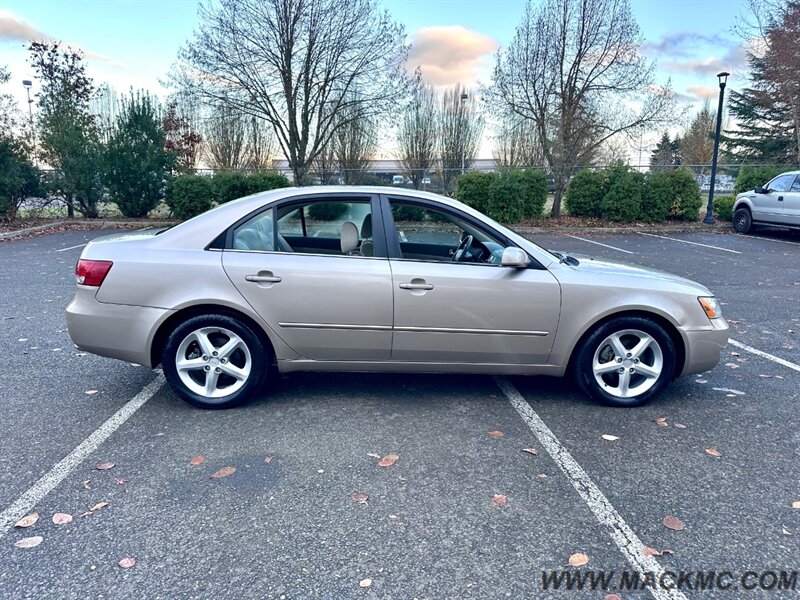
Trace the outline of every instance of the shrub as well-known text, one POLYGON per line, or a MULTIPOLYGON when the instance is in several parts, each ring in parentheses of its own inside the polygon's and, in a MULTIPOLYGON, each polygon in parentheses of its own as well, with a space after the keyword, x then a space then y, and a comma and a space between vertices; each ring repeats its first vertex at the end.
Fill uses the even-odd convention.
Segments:
POLYGON ((307 213, 310 219, 321 221, 332 221, 344 214, 347 209, 347 204, 335 202, 320 202, 318 203, 313 203, 308 206, 307 213))
POLYGON ((502 171, 494 178, 490 187, 490 193, 488 207, 488 216, 502 223, 516 223, 522 220, 525 216, 526 188, 517 172, 513 171, 502 171))
POLYGON ((41 183, 38 171, 27 155, 26 149, 19 141, 8 138, 0 137, 0 218, 15 219, 17 211, 24 200, 31 197, 41 194, 41 183))
POLYGON ((248 176, 248 195, 280 188, 291 187, 292 185, 288 178, 283 173, 272 171, 254 173, 248 176))
POLYGON ((603 197, 600 204, 602 216, 612 221, 631 222, 637 220, 640 216, 644 178, 641 173, 631 171, 626 167, 616 166, 609 169, 608 178, 608 190, 603 197))
POLYGON ((176 177, 169 182, 167 189, 166 202, 175 216, 181 219, 187 219, 200 214, 211 208, 214 195, 214 189, 211 180, 208 176, 184 174, 176 177))
POLYGON ((522 182, 526 190, 526 195, 524 207, 524 218, 537 218, 541 216, 547 199, 547 188, 548 186, 546 174, 542 170, 534 169, 527 169, 519 173, 522 182))
POLYGON ((645 182, 645 188, 642 195, 641 212, 641 219, 652 222, 658 222, 666 220, 673 204, 673 195, 672 184, 669 171, 659 171, 654 173, 649 174, 645 182))
POLYGON ((601 202, 606 190, 605 176, 603 172, 586 169, 576 174, 571 180, 565 199, 565 206, 569 215, 581 217, 599 217, 601 212, 601 202))
POLYGON ((250 194, 250 188, 247 175, 239 172, 223 171, 219 171, 214 174, 212 180, 216 200, 221 204, 246 196, 250 194))
POLYGON ((485 214, 488 213, 491 187, 498 174, 492 172, 470 171, 458 177, 456 181, 455 198, 461 202, 485 214))
POLYGON ((677 169, 669 173, 673 196, 669 214, 669 218, 673 219, 694 221, 698 219, 699 215, 699 211, 703 203, 703 201, 692 173, 685 169, 677 169))
POLYGON ((425 218, 426 212, 424 208, 412 205, 396 204, 392 204, 392 214, 395 221, 423 221, 425 218))
POLYGON ((738 194, 744 192, 751 192, 757 187, 762 186, 778 175, 788 170, 787 168, 777 167, 758 167, 750 166, 748 167, 742 167, 737 177, 734 189, 734 194, 738 194))
POLYGON ((714 208, 718 219, 726 221, 732 221, 732 211, 735 200, 735 196, 729 195, 722 195, 714 198, 714 208))

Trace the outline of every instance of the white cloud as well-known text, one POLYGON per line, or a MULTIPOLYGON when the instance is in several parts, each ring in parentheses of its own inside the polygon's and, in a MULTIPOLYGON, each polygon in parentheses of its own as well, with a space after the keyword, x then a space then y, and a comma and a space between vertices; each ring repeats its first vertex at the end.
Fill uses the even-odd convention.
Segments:
POLYGON ((480 77, 488 74, 489 59, 498 47, 497 42, 485 35, 456 25, 452 26, 429 27, 420 29, 412 34, 411 45, 407 64, 410 71, 420 68, 424 79, 436 86, 448 86, 460 83, 470 86, 477 82, 480 77))

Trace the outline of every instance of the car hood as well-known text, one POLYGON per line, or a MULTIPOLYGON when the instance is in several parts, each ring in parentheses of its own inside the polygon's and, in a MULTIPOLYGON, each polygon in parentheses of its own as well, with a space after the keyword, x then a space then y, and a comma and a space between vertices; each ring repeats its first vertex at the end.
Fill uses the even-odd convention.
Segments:
POLYGON ((629 264, 624 264, 598 259, 588 256, 570 253, 569 255, 579 261, 579 265, 570 265, 571 269, 588 274, 606 277, 619 276, 628 278, 652 280, 674 285, 680 285, 696 289, 699 295, 713 295, 706 287, 692 280, 673 274, 641 266, 629 264))

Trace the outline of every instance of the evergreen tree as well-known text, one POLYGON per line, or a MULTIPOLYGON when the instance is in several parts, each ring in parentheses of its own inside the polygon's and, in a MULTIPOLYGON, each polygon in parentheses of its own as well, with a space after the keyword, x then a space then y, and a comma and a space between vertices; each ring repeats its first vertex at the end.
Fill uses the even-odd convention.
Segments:
POLYGON ((664 132, 660 140, 657 144, 651 155, 650 162, 650 171, 657 171, 674 169, 682 163, 680 148, 680 143, 678 138, 671 140, 668 133, 664 132))

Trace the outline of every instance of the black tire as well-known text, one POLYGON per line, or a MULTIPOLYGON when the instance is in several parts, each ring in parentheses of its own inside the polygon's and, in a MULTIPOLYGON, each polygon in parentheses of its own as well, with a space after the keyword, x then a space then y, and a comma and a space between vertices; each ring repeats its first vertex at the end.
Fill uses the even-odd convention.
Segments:
MULTIPOLYGON (((191 318, 181 324, 169 335, 162 353, 162 367, 166 379, 173 391, 188 403, 196 407, 207 409, 222 409, 237 406, 245 402, 263 385, 270 370, 271 355, 259 335, 241 320, 227 315, 210 314, 191 318), (193 334, 205 329, 210 330, 208 337, 215 347, 217 343, 223 344, 231 339, 225 332, 232 333, 239 337, 244 346, 240 345, 225 363, 243 371, 249 358, 250 364, 247 376, 239 386, 239 380, 232 377, 225 372, 217 371, 214 386, 222 396, 215 398, 198 393, 184 381, 186 377, 179 374, 176 362, 179 352, 186 355, 182 358, 198 361, 207 356, 209 369, 225 369, 224 364, 219 364, 222 360, 203 354, 198 342, 189 342, 188 347, 182 345, 193 334), (228 393, 224 391, 229 387, 235 390, 228 393), (196 356, 199 351, 202 356, 196 356)), ((201 387, 200 376, 206 381, 208 376, 199 369, 195 369, 189 378, 201 387)))
MULTIPOLYGON (((581 389, 589 398, 609 406, 620 407, 633 407, 643 405, 661 394, 674 378, 676 368, 675 347, 668 333, 659 323, 643 317, 619 317, 606 322, 597 327, 581 342, 574 355, 571 366, 573 376, 581 389), (621 397, 609 392, 621 387, 620 377, 619 373, 608 373, 600 376, 604 382, 602 386, 597 380, 593 368, 596 353, 608 352, 612 347, 604 342, 612 335, 631 330, 645 333, 651 337, 657 344, 661 362, 661 371, 649 388, 637 395, 630 397, 621 397), (617 387, 614 386, 614 378, 617 378, 617 387)), ((642 365, 646 367, 648 362, 656 363, 656 348, 651 346, 642 357, 642 365)), ((631 382, 641 382, 644 388, 645 376, 635 373, 636 364, 619 364, 620 368, 634 368, 634 374, 629 376, 631 382)), ((631 334, 621 338, 626 349, 631 349, 630 340, 635 340, 636 336, 631 334)), ((623 362, 633 360, 625 356, 623 362)), ((613 359, 616 363, 619 357, 613 359)))
POLYGON ((752 216, 749 209, 745 207, 743 207, 736 210, 733 216, 733 227, 736 232, 744 234, 748 233, 752 227, 752 216))

